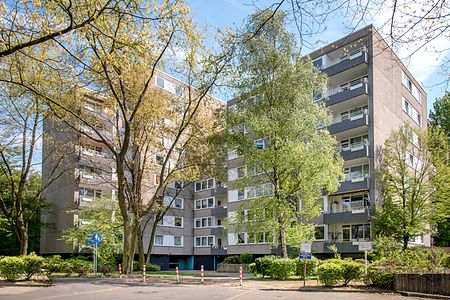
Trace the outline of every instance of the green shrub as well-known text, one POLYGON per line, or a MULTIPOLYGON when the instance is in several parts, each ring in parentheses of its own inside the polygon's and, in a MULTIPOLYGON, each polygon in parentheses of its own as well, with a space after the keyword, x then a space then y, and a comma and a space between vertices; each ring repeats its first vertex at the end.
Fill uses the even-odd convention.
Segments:
POLYGON ((229 256, 225 258, 222 263, 225 264, 240 264, 240 260, 239 256, 229 256))
POLYGON ((133 264, 133 271, 141 271, 140 264, 140 262, 138 261, 134 261, 133 264))
POLYGON ((278 258, 273 260, 271 265, 269 269, 269 277, 273 279, 279 279, 284 280, 288 278, 290 276, 295 274, 296 268, 296 264, 295 260, 287 258, 278 258))
POLYGON ((247 272, 248 271, 250 273, 256 274, 256 263, 250 263, 248 266, 247 272))
POLYGON ((108 265, 100 265, 99 268, 99 272, 106 276, 107 274, 112 272, 113 271, 113 267, 108 265))
POLYGON ((394 289, 394 273, 396 273, 395 269, 390 266, 384 266, 384 261, 379 261, 374 263, 373 263, 368 267, 367 282, 368 283, 380 288, 389 289, 394 289))
POLYGON ((252 254, 248 253, 244 253, 239 256, 240 265, 241 264, 249 264, 254 262, 254 259, 252 254))
POLYGON ((447 254, 444 258, 442 262, 443 262, 443 267, 448 268, 450 269, 450 254, 447 254))
POLYGON ((11 256, 13 257, 4 257, 0 259, 0 274, 4 277, 9 281, 13 281, 21 277, 25 272, 25 263, 23 258, 21 257, 15 257, 11 256))
POLYGON ((362 263, 349 259, 345 259, 340 262, 343 269, 342 272, 342 278, 344 282, 344 285, 346 285, 352 280, 357 280, 362 278, 364 270, 364 266, 362 263))
POLYGON ((296 258, 295 260, 296 264, 296 275, 301 277, 301 279, 304 279, 304 264, 306 260, 306 273, 307 277, 317 276, 316 270, 320 260, 314 257, 311 258, 313 259, 307 260, 300 259, 296 258))
POLYGON ((87 269, 92 270, 92 262, 87 261, 84 257, 79 257, 75 258, 72 258, 68 259, 63 262, 64 269, 68 276, 69 275, 75 271, 80 274, 79 269, 82 273, 86 271, 83 269, 87 269))
POLYGON ((161 269, 160 265, 154 264, 149 263, 149 264, 146 265, 146 270, 150 272, 157 272, 161 270, 161 269))
POLYGON ((76 272, 81 276, 87 276, 88 273, 92 272, 92 269, 89 267, 83 266, 76 268, 76 272))
POLYGON ((277 257, 275 256, 265 256, 263 257, 257 258, 255 261, 255 268, 256 274, 261 274, 264 278, 264 276, 269 275, 269 270, 272 264, 273 260, 277 259, 277 257))
POLYGON ((31 255, 25 256, 23 257, 24 267, 24 273, 27 280, 29 280, 33 275, 40 274, 42 273, 42 269, 44 266, 44 258, 33 254, 31 255))
POLYGON ((44 258, 43 268, 47 270, 48 272, 53 273, 57 273, 64 272, 65 267, 64 262, 61 257, 60 255, 52 255, 54 256, 49 256, 44 258))
POLYGON ((334 260, 330 260, 324 262, 317 267, 317 274, 321 283, 322 283, 326 286, 334 286, 342 279, 343 271, 343 267, 341 263, 337 262, 334 260))

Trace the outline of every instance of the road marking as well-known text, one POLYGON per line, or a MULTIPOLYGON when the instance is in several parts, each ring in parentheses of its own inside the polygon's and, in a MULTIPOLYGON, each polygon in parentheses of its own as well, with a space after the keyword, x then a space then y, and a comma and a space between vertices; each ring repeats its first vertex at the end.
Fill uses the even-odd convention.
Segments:
POLYGON ((255 290, 251 289, 245 292, 234 296, 230 298, 225 299, 227 300, 230 300, 237 299, 237 298, 249 293, 255 290))
POLYGON ((58 298, 75 296, 93 294, 103 292, 111 291, 123 288, 121 287, 114 287, 116 288, 102 289, 91 291, 83 292, 79 293, 77 292, 66 294, 50 296, 39 298, 34 299, 34 300, 38 300, 57 299, 58 298))

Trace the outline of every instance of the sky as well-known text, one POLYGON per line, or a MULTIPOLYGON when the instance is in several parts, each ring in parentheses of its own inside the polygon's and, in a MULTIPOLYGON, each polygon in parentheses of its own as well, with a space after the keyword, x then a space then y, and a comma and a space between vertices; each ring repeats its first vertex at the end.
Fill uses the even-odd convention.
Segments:
MULTIPOLYGON (((255 6, 251 3, 255 3, 261 8, 265 8, 268 3, 276 3, 276 0, 186 0, 189 5, 194 16, 194 20, 198 23, 199 27, 205 31, 206 44, 213 45, 215 33, 217 29, 232 28, 240 27, 248 16, 255 11, 255 6)), ((446 85, 435 85, 445 80, 446 76, 441 74, 440 69, 440 64, 445 55, 449 55, 449 51, 438 54, 429 50, 435 48, 450 49, 450 40, 444 36, 427 45, 427 49, 422 49, 416 53, 409 59, 403 59, 409 56, 410 47, 403 47, 396 50, 397 55, 401 58, 412 74, 427 92, 428 108, 430 111, 435 98, 444 96, 446 85)), ((311 37, 311 41, 316 41, 319 39, 325 44, 330 43, 350 33, 352 29, 348 28, 350 21, 340 16, 332 16, 323 26, 327 28, 320 36, 315 36, 311 37)), ((361 28, 371 23, 383 34, 386 30, 381 28, 388 18, 390 13, 389 9, 384 9, 377 13, 373 18, 369 17, 365 22, 360 24, 357 29, 361 28)), ((303 54, 311 52, 314 48, 310 49, 304 49, 303 54)), ((295 34, 296 30, 293 25, 288 28, 295 34)), ((425 5, 427 0, 416 0, 415 3, 422 1, 425 5)), ((421 9, 420 4, 417 4, 417 9, 421 9)))

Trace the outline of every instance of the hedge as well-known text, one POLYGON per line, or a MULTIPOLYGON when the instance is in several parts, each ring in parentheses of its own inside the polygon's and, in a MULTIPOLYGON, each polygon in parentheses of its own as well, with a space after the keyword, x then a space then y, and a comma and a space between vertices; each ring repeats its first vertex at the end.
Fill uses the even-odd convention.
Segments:
POLYGON ((273 279, 281 279, 283 280, 296 273, 296 259, 282 258, 275 256, 264 256, 266 257, 256 258, 254 265, 252 263, 249 267, 249 272, 253 272, 255 274, 259 274, 263 276, 263 277, 267 276, 273 279))
POLYGON ((10 256, 12 257, 4 257, 0 259, 0 274, 4 277, 9 281, 13 281, 16 280, 22 276, 25 272, 25 263, 23 258, 21 257, 16 257, 10 256))
POLYGON ((361 262, 350 259, 342 259, 336 258, 322 262, 317 268, 317 274, 321 283, 322 282, 325 286, 334 286, 340 283, 347 285, 350 281, 355 280, 362 279, 364 266, 361 262))
POLYGON ((304 264, 306 260, 306 276, 308 277, 312 277, 317 275, 317 268, 320 262, 320 260, 314 257, 311 257, 313 258, 309 260, 299 259, 295 259, 296 261, 296 272, 295 272, 298 277, 299 275, 301 279, 304 279, 304 264))

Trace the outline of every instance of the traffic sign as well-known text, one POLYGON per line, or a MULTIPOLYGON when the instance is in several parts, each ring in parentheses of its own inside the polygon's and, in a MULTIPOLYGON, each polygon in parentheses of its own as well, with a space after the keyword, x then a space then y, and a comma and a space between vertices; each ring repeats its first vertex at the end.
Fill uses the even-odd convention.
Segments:
POLYGON ((99 246, 101 243, 103 239, 102 235, 98 232, 96 232, 96 233, 88 235, 88 239, 86 239, 86 243, 91 244, 97 246, 99 246))
POLYGON ((372 243, 370 242, 359 242, 358 245, 359 251, 368 251, 372 250, 372 243))
POLYGON ((310 253, 300 253, 299 256, 300 259, 304 259, 308 260, 312 259, 312 254, 310 253))
POLYGON ((303 253, 311 253, 312 244, 310 243, 301 243, 300 252, 303 253))

